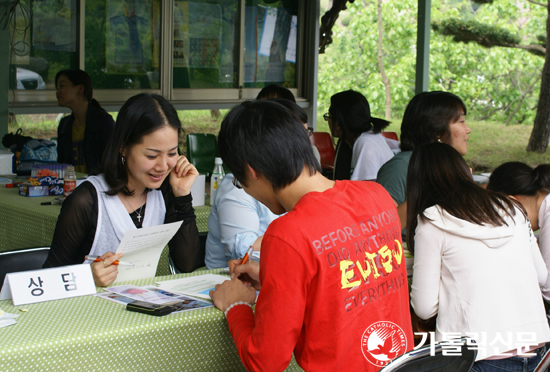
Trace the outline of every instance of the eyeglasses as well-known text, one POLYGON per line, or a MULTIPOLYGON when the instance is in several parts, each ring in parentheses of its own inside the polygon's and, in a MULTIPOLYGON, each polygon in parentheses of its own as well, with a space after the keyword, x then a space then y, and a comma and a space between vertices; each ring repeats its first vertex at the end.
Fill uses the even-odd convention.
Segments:
POLYGON ((308 127, 307 129, 309 137, 310 136, 311 137, 313 133, 313 129, 312 127, 308 127))
POLYGON ((242 189, 242 185, 241 184, 237 179, 236 177, 233 177, 233 184, 236 188, 241 189, 242 189))
POLYGON ((323 116, 324 120, 327 121, 330 119, 334 118, 328 114, 330 113, 325 113, 323 116))

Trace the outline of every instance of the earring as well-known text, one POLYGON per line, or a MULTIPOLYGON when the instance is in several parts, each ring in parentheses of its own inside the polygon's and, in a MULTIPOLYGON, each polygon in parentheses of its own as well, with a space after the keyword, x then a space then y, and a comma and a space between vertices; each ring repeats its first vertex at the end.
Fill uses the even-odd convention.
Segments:
POLYGON ((439 138, 437 139, 439 143, 442 143, 441 139, 439 138))
POLYGON ((123 167, 125 164, 125 157, 122 156, 121 159, 123 167))

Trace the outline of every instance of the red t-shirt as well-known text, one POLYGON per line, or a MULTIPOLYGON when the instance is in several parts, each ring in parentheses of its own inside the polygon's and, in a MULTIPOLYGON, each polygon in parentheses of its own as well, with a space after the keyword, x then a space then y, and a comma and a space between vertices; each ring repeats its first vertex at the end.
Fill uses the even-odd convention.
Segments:
POLYGON ((254 315, 248 306, 236 306, 228 312, 227 321, 241 359, 249 371, 282 371, 288 366, 293 352, 298 363, 305 371, 337 371, 342 370, 377 371, 390 360, 414 347, 411 324, 405 260, 401 244, 401 228, 394 202, 383 187, 373 182, 359 181, 337 181, 333 188, 321 193, 311 192, 302 197, 292 211, 272 222, 263 237, 260 270, 261 291, 258 297, 254 315))

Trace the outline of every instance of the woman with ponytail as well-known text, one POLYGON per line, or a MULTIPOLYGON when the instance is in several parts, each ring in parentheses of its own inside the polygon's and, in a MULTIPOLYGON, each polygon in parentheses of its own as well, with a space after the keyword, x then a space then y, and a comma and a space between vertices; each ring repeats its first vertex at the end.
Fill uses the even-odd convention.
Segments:
POLYGON ((93 99, 93 92, 91 79, 87 72, 77 69, 58 71, 55 78, 56 94, 59 106, 68 108, 72 111, 71 115, 64 117, 61 121, 58 128, 58 162, 75 165, 75 171, 94 175, 99 173, 99 166, 108 141, 113 131, 114 125, 113 119, 100 105, 97 100, 93 99))
MULTIPOLYGON (((494 170, 490 177, 487 189, 503 193, 511 196, 520 202, 526 210, 533 230, 539 230, 538 241, 540 249, 548 270, 550 270, 550 164, 544 164, 540 165, 534 169, 524 163, 518 162, 508 162, 501 165, 494 170)), ((550 275, 543 289, 543 294, 546 301, 550 303, 550 275)))
MULTIPOLYGON (((328 113, 324 117, 328 122, 333 137, 339 137, 352 149, 351 162, 351 180, 376 180, 376 176, 381 166, 393 157, 393 152, 380 132, 389 125, 388 121, 372 117, 367 99, 360 93, 352 90, 348 90, 336 94, 331 97, 331 105, 328 113)), ((337 165, 342 166, 342 159, 335 159, 335 175, 337 171, 337 165)))

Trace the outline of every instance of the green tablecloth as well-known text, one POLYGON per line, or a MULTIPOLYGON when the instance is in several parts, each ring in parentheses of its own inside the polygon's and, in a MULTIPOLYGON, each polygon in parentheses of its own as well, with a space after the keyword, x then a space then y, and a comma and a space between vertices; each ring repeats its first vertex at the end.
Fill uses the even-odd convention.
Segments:
MULTIPOLYGON (((54 197, 50 196, 42 197, 28 197, 20 196, 18 192, 18 188, 6 188, 0 184, 0 252, 35 247, 50 246, 60 209, 60 205, 41 205, 42 202, 53 201, 54 197)), ((208 218, 210 210, 210 206, 200 206, 195 208, 197 225, 199 232, 204 233, 208 232, 208 218)))
MULTIPOLYGON (((201 309, 162 317, 157 317, 126 311, 123 305, 92 296, 84 296, 70 299, 13 307, 10 300, 0 301, 0 308, 6 312, 19 314, 16 325, 0 328, 0 371, 188 371, 245 371, 237 353, 222 312, 214 308, 201 309), (29 312, 20 312, 24 308, 29 312)), ((207 273, 218 273, 219 269, 156 279, 165 280, 207 273)), ((151 284, 156 280, 152 278, 129 282, 139 286, 151 284)), ((291 371, 302 371, 293 360, 286 370, 291 371)))

